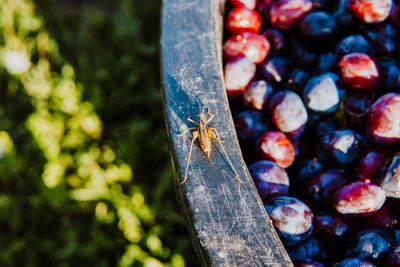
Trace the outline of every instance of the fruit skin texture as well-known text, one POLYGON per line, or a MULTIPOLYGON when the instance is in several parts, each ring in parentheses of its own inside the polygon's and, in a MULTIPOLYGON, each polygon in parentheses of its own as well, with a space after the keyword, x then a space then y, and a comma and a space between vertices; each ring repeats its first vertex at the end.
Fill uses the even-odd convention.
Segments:
POLYGON ((368 261, 358 258, 348 258, 344 260, 333 265, 335 267, 376 267, 376 265, 368 261))
POLYGON ((268 108, 268 104, 271 97, 274 91, 274 90, 271 84, 263 80, 256 80, 252 82, 251 82, 243 94, 243 102, 244 104, 247 108, 262 111, 260 110, 265 110, 268 108))
POLYGON ((341 187, 345 185, 349 182, 348 174, 344 171, 339 169, 333 169, 322 172, 311 179, 310 180, 307 187, 308 189, 308 194, 313 201, 318 204, 322 206, 329 207, 331 206, 332 198, 333 194, 341 187))
POLYGON ((286 168, 290 166, 293 162, 295 157, 296 152, 294 147, 290 140, 282 132, 276 131, 267 132, 257 140, 256 146, 256 150, 258 155, 260 159, 269 160, 274 162, 282 168, 286 168))
POLYGON ((300 42, 293 41, 291 44, 290 54, 290 58, 293 63, 298 66, 305 67, 311 67, 315 65, 317 60, 318 60, 318 54, 314 51, 305 45, 300 43, 300 42))
POLYGON ((390 233, 380 229, 374 228, 369 229, 365 230, 359 232, 353 237, 349 243, 348 249, 346 253, 346 257, 356 257, 370 261, 379 264, 383 260, 389 249, 392 244, 393 240, 390 233))
POLYGON ((294 197, 280 196, 272 199, 265 204, 266 210, 278 234, 286 245, 294 245, 307 238, 311 234, 313 227, 312 221, 313 219, 313 215, 311 209, 301 201, 294 197))
POLYGON ((335 18, 342 27, 350 27, 354 25, 356 19, 355 18, 351 13, 351 12, 348 7, 349 0, 337 0, 337 1, 334 6, 333 14, 335 18))
POLYGON ((337 75, 333 73, 325 73, 325 74, 318 76, 309 79, 304 89, 303 94, 303 99, 305 103, 309 109, 315 112, 326 113, 331 113, 335 111, 339 105, 341 99, 345 92, 340 88, 336 84, 339 79, 337 75))
POLYGON ((388 143, 388 144, 395 143, 400 141, 400 94, 394 93, 389 93, 382 96, 378 99, 375 102, 371 107, 367 116, 366 127, 369 138, 375 142, 383 144, 388 143))
POLYGON ((345 165, 350 164, 357 160, 358 156, 362 153, 362 150, 364 146, 364 141, 361 135, 357 133, 350 129, 340 129, 329 133, 323 136, 317 146, 317 155, 320 160, 328 165, 345 165))
POLYGON ((370 57, 367 54, 356 52, 347 54, 340 59, 338 63, 338 69, 339 75, 344 84, 352 89, 369 91, 374 90, 379 86, 380 82, 380 74, 377 63, 370 57))
POLYGON ((398 152, 386 161, 385 165, 382 168, 382 172, 380 175, 379 184, 385 191, 387 196, 389 197, 396 198, 400 198, 400 152, 398 152))
POLYGON ((374 184, 357 181, 343 187, 336 191, 336 192, 333 196, 333 206, 339 213, 351 216, 358 217, 366 216, 374 213, 380 209, 384 203, 386 199, 385 191, 380 187, 374 184))
POLYGON ((292 63, 287 59, 286 58, 273 56, 274 57, 267 57, 267 58, 259 67, 259 73, 260 77, 271 83, 275 86, 276 85, 278 85, 283 84, 290 72, 292 67, 292 63))
POLYGON ((285 170, 279 167, 276 163, 266 160, 256 162, 249 166, 249 171, 257 188, 261 198, 265 202, 274 197, 287 195, 289 191, 289 178, 285 170))
POLYGON ((360 20, 366 23, 372 23, 381 22, 385 20, 389 16, 392 5, 392 0, 349 0, 349 7, 352 13, 360 20))
POLYGON ((250 142, 253 146, 258 138, 269 129, 268 122, 267 118, 265 117, 263 113, 256 111, 243 111, 235 116, 234 121, 236 132, 240 141, 246 143, 250 142))
POLYGON ((292 261, 303 260, 307 259, 319 261, 323 262, 326 258, 327 254, 325 249, 323 245, 318 241, 315 239, 311 237, 308 238, 299 244, 292 246, 293 245, 287 246, 285 247, 292 261))
POLYGON ((335 52, 338 57, 340 58, 347 54, 355 52, 358 52, 370 55, 372 55, 374 49, 372 45, 363 35, 359 34, 353 34, 355 35, 350 35, 344 38, 337 44, 335 52))
POLYGON ((329 211, 324 211, 314 216, 314 230, 313 235, 317 237, 323 244, 331 248, 341 248, 341 246, 346 245, 349 239, 354 232, 354 226, 346 220, 340 215, 336 213, 329 211))
POLYGON ((338 35, 339 28, 334 17, 328 13, 323 11, 313 11, 303 18, 299 25, 300 36, 304 41, 319 45, 326 44, 336 39, 338 35))
POLYGON ((313 5, 311 0, 281 0, 272 4, 269 14, 270 23, 274 26, 279 29, 290 29, 296 27, 300 20, 311 11, 313 5))
POLYGON ((364 36, 374 45, 375 57, 393 57, 395 53, 396 49, 396 43, 399 38, 398 33, 395 28, 388 23, 378 23, 380 24, 366 25, 360 25, 360 29, 364 36))
POLYGON ((337 58, 333 52, 327 52, 320 55, 317 61, 317 64, 315 69, 315 73, 318 74, 323 74, 329 72, 331 72, 335 70, 337 65, 337 58))
POLYGON ((400 266, 400 243, 396 243, 391 249, 388 254, 387 259, 384 266, 387 267, 396 267, 400 266))
POLYGON ((362 155, 358 161, 355 172, 356 176, 356 179, 362 181, 366 181, 367 179, 373 183, 376 183, 377 177, 380 169, 388 157, 387 153, 382 150, 376 149, 371 149, 362 155))
POLYGON ((295 92, 287 90, 283 90, 285 91, 280 91, 274 94, 271 99, 268 107, 272 121, 279 130, 292 136, 299 135, 304 129, 304 127, 308 119, 308 115, 305 107, 301 99, 295 92))
POLYGON ((399 83, 398 85, 398 80, 400 76, 400 67, 399 63, 395 60, 379 60, 378 63, 382 76, 382 88, 393 91, 395 90, 399 90, 400 88, 399 83))
POLYGON ((337 128, 333 119, 329 117, 323 117, 313 121, 310 126, 311 127, 311 131, 316 140, 319 140, 324 136, 332 132, 337 128))
POLYGON ((359 219, 359 221, 365 228, 369 228, 373 227, 383 229, 390 229, 394 228, 398 226, 398 221, 397 216, 395 213, 387 203, 385 203, 377 212, 373 214, 359 219))
POLYGON ((257 11, 249 9, 242 7, 236 7, 229 12, 226 21, 226 28, 229 33, 232 34, 244 31, 248 31, 258 33, 261 28, 261 18, 257 11))
POLYGON ((394 2, 389 16, 389 20, 392 25, 397 28, 400 28, 400 4, 394 2))
POLYGON ((368 95, 357 92, 353 94, 348 95, 345 101, 344 106, 344 111, 346 119, 348 124, 351 128, 359 130, 363 130, 364 126, 365 118, 368 112, 372 102, 368 95))
POLYGON ((229 4, 230 4, 235 7, 245 7, 249 9, 255 9, 258 1, 256 0, 229 0, 229 4))
POLYGON ((307 158, 296 164, 296 165, 291 177, 292 180, 295 184, 296 188, 301 188, 302 190, 306 190, 307 186, 308 183, 311 178, 315 176, 319 173, 323 171, 323 165, 319 162, 317 158, 307 158))
POLYGON ((310 260, 298 260, 294 262, 293 261, 294 267, 324 267, 324 265, 316 261, 310 260))
POLYGON ((278 51, 286 48, 287 44, 286 45, 286 40, 282 32, 277 29, 273 28, 270 28, 261 33, 261 34, 267 38, 269 42, 271 47, 269 48, 273 51, 278 51))
POLYGON ((257 33, 249 32, 241 32, 232 36, 225 41, 223 48, 224 55, 225 59, 230 59, 239 56, 244 56, 251 60, 253 63, 258 64, 262 62, 268 54, 270 47, 268 40, 262 35, 257 33))
POLYGON ((288 77, 285 87, 287 89, 295 92, 300 94, 302 93, 305 86, 310 78, 309 74, 303 70, 299 68, 297 68, 292 71, 288 77))
POLYGON ((224 77, 226 89, 227 93, 229 97, 236 98, 241 96, 245 90, 247 86, 255 76, 256 68, 255 64, 245 57, 236 57, 226 63, 224 71, 224 77))

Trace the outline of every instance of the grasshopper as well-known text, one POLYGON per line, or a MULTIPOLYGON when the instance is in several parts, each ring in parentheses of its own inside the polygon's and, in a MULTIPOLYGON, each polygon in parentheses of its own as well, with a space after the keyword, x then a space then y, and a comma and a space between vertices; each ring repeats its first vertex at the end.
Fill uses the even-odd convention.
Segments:
POLYGON ((184 136, 188 131, 193 130, 191 144, 189 152, 189 156, 187 162, 184 178, 181 184, 184 184, 187 180, 187 176, 193 145, 195 140, 198 138, 200 146, 202 150, 206 155, 212 167, 210 156, 211 152, 212 140, 214 140, 219 144, 229 163, 236 176, 236 179, 241 183, 243 183, 239 177, 222 144, 224 141, 221 140, 217 131, 215 128, 209 127, 206 125, 213 119, 214 115, 209 112, 207 113, 209 117, 208 120, 203 110, 198 116, 198 122, 192 120, 189 115, 188 121, 198 126, 199 127, 192 127, 187 129, 182 133, 177 136, 184 136))

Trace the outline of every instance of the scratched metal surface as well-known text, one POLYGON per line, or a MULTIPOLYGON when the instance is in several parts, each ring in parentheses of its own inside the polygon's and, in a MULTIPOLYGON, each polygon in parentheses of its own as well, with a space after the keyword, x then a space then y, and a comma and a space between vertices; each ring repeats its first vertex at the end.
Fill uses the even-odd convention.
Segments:
POLYGON ((293 266, 276 234, 254 186, 241 155, 223 84, 221 51, 223 1, 213 0, 163 0, 161 50, 162 55, 161 62, 165 116, 174 168, 176 189, 181 207, 185 215, 195 248, 204 266, 293 266), (183 137, 176 136, 189 127, 196 126, 187 121, 189 113, 195 121, 204 106, 216 115, 209 125, 216 128, 224 142, 224 147, 244 184, 239 183, 219 147, 215 145, 211 154, 212 168, 196 141, 193 151, 186 184, 180 184, 184 175, 191 139, 190 133, 183 137))

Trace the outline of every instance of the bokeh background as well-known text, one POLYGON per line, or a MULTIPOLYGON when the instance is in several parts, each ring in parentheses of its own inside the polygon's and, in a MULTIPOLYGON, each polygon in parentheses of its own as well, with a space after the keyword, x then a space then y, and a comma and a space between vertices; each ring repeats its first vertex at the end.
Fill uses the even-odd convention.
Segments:
POLYGON ((195 266, 199 265, 176 201, 161 102, 159 66, 159 49, 161 0, 0 0, 0 266, 195 266))

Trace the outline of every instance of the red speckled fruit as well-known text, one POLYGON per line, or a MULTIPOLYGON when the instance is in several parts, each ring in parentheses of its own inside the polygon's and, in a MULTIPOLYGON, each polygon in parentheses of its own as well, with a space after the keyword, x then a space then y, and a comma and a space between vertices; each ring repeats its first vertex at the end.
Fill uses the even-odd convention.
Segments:
POLYGON ((229 0, 229 2, 232 6, 237 7, 245 7, 249 9, 255 9, 258 1, 256 0, 229 0))
POLYGON ((366 126, 369 137, 374 141, 378 143, 395 143, 400 141, 400 94, 393 93, 389 93, 379 98, 371 107, 369 112, 367 118, 366 126))
POLYGON ((236 7, 230 11, 227 17, 226 24, 226 28, 229 33, 232 34, 244 31, 257 32, 261 29, 261 18, 257 11, 249 9, 242 7, 236 7))
POLYGON ((255 75, 256 69, 256 65, 245 57, 237 57, 227 62, 225 66, 224 73, 225 83, 226 89, 228 96, 233 97, 239 97, 245 90, 248 85, 255 75))
POLYGON ((392 5, 392 0, 349 0, 349 7, 352 13, 360 20, 366 23, 372 23, 381 22, 385 20, 389 16, 392 5))
POLYGON ((290 166, 293 162, 295 157, 295 149, 293 145, 289 139, 282 133, 278 131, 271 131, 267 132, 257 140, 256 148, 259 159, 270 160, 274 162, 282 168, 286 168, 290 166))
POLYGON ((343 82, 349 87, 354 89, 365 90, 372 90, 376 89, 379 85, 380 81, 380 74, 376 62, 370 57, 367 54, 355 52, 346 55, 341 58, 338 64, 339 75, 343 82))
POLYGON ((270 45, 268 41, 263 35, 255 33, 249 32, 242 32, 234 35, 229 38, 225 43, 223 47, 224 55, 225 59, 230 59, 239 56, 244 56, 251 60, 252 62, 257 64, 262 62, 268 54, 270 47, 270 45))
POLYGON ((354 182, 350 184, 343 187, 336 192, 333 197, 333 205, 338 212, 346 215, 357 216, 366 216, 374 213, 380 209, 384 203, 386 199, 386 195, 384 190, 380 187, 374 184, 361 182, 354 182))
POLYGON ((280 29, 290 29, 296 27, 300 20, 311 11, 313 4, 311 0, 281 0, 272 4, 269 14, 269 18, 272 25, 280 29))

